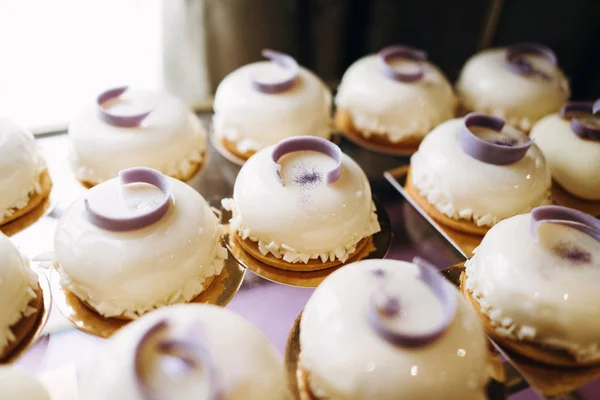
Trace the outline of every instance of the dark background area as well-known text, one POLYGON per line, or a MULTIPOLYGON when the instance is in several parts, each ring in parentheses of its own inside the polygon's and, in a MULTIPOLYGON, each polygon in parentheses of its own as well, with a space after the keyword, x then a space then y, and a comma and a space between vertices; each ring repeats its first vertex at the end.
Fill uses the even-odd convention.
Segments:
POLYGON ((502 46, 525 41, 535 41, 551 47, 557 54, 560 65, 570 78, 574 99, 594 99, 600 96, 600 0, 459 0, 455 1, 425 0, 418 1, 400 0, 218 0, 206 2, 205 23, 210 34, 207 41, 211 82, 215 85, 230 71, 249 62, 260 60, 260 49, 269 47, 292 54, 303 65, 313 70, 327 82, 335 84, 353 61, 368 53, 373 53, 390 44, 405 44, 427 50, 431 61, 439 65, 451 80, 455 80, 468 57, 484 48, 502 46), (229 43, 244 43, 244 47, 235 46, 235 57, 231 57, 229 43))

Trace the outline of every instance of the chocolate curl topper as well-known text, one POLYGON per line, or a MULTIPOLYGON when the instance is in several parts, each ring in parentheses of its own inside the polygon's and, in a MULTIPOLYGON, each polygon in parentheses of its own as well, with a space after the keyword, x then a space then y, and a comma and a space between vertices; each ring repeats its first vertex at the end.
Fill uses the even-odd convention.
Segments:
POLYGON ((496 143, 484 140, 473 133, 469 128, 474 126, 488 128, 496 132, 501 132, 506 122, 502 119, 478 113, 470 113, 464 119, 458 134, 458 140, 462 150, 470 156, 484 163, 498 165, 506 165, 515 163, 523 158, 534 141, 530 140, 520 145, 515 139, 515 143, 508 142, 496 143))
POLYGON ((442 307, 443 315, 437 323, 426 332, 417 333, 395 329, 392 323, 395 319, 402 318, 402 304, 399 299, 385 293, 385 272, 377 269, 374 274, 383 284, 373 295, 369 306, 368 319, 370 325, 375 332, 385 340, 394 345, 412 348, 425 346, 435 341, 447 331, 455 317, 458 305, 457 293, 453 286, 444 279, 433 265, 419 257, 415 257, 412 262, 419 267, 419 279, 432 290, 442 307))
POLYGON ((128 86, 121 87, 110 89, 102 93, 97 97, 98 113, 100 119, 110 125, 118 127, 138 127, 145 118, 153 111, 153 107, 152 107, 146 111, 128 115, 119 115, 111 113, 110 109, 105 107, 105 103, 111 100, 119 97, 128 90, 128 86))
POLYGON ((514 45, 508 47, 506 51, 505 64, 508 70, 517 74, 525 76, 531 76, 536 75, 548 80, 552 79, 546 72, 536 69, 532 63, 523 56, 526 55, 536 55, 541 57, 550 64, 555 67, 557 66, 557 58, 554 52, 549 48, 540 44, 534 43, 523 43, 514 45))
POLYGON ((531 220, 530 225, 530 232, 535 241, 539 241, 538 229, 540 225, 547 224, 557 224, 567 226, 578 230, 590 236, 600 243, 600 220, 593 217, 580 211, 564 207, 556 206, 540 206, 532 210, 530 216, 531 220))
POLYGON ((282 140, 274 147, 271 157, 276 169, 277 174, 283 184, 283 180, 280 174, 281 167, 278 163, 281 158, 287 154, 299 151, 316 151, 328 155, 336 162, 336 166, 326 174, 326 184, 332 184, 341 177, 343 156, 341 150, 338 146, 323 138, 312 136, 298 136, 282 140))
MULTIPOLYGON (((224 396, 219 387, 218 374, 210 353, 200 339, 202 333, 197 329, 191 329, 186 337, 178 338, 160 338, 168 335, 169 325, 168 321, 162 320, 153 325, 140 339, 134 351, 134 372, 138 387, 144 399, 149 400, 163 400, 160 396, 153 391, 147 375, 144 373, 148 360, 145 356, 149 353, 153 355, 174 357, 179 359, 185 367, 185 371, 191 371, 203 369, 207 372, 209 388, 207 400, 222 400, 224 396)), ((159 368, 161 372, 166 374, 170 372, 159 368)))
POLYGON ((294 58, 288 55, 273 50, 263 49, 261 54, 275 63, 286 71, 286 76, 278 80, 270 82, 264 82, 254 77, 252 79, 252 84, 255 89, 263 93, 270 94, 280 93, 288 90, 294 86, 299 72, 299 68, 298 64, 294 58))
POLYGON ((127 231, 139 229, 150 225, 161 219, 167 212, 170 206, 172 197, 168 180, 163 174, 158 171, 148 168, 137 167, 119 171, 120 184, 125 185, 133 183, 146 183, 157 187, 163 192, 164 196, 162 200, 156 204, 150 209, 142 213, 132 216, 120 217, 110 216, 91 206, 88 198, 84 199, 84 204, 88 219, 92 224, 100 228, 111 231, 127 231))
POLYGON ((425 73, 424 63, 427 59, 427 53, 424 51, 409 47, 396 45, 387 47, 381 50, 378 55, 381 62, 382 73, 387 77, 401 82, 408 83, 416 82, 420 80, 424 77, 425 73), (416 68, 414 71, 410 72, 401 71, 395 68, 391 65, 391 61, 395 59, 404 59, 413 61, 416 68))
POLYGON ((560 116, 565 119, 570 119, 570 128, 574 134, 585 140, 600 141, 600 98, 594 102, 570 102, 564 105, 560 112, 560 116))

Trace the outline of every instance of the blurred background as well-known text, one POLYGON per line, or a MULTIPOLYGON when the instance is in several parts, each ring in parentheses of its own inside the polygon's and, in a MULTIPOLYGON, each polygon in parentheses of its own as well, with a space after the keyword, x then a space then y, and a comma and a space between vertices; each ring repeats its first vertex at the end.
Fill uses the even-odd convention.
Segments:
POLYGON ((526 41, 536 41, 550 46, 558 55, 560 65, 570 77, 574 99, 596 99, 600 92, 600 0, 458 0, 454 1, 424 0, 54 0, 0 0, 0 114, 16 119, 39 133, 63 130, 81 104, 109 86, 128 84, 152 89, 164 86, 198 108, 209 108, 212 94, 223 77, 237 67, 260 59, 260 49, 268 47, 292 54, 302 64, 312 69, 334 88, 346 68, 356 59, 390 44, 405 44, 428 50, 431 60, 442 68, 453 81, 467 58, 480 49, 526 41))

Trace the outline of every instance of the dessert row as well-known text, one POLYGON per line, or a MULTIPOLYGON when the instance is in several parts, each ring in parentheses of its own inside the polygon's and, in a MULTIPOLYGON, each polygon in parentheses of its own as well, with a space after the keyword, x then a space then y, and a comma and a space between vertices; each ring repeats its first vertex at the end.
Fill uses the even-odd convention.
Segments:
MULTIPOLYGON (((177 305, 150 312, 116 333, 102 348, 80 388, 82 398, 89 399, 263 399, 283 400, 298 392, 301 400, 328 399, 379 399, 384 400, 457 398, 472 400, 485 400, 485 386, 490 379, 488 365, 490 358, 485 332, 506 348, 526 358, 555 368, 597 365, 600 361, 598 339, 600 324, 595 323, 600 301, 596 285, 600 280, 600 221, 578 211, 556 206, 544 206, 500 222, 487 233, 476 254, 467 261, 459 289, 443 278, 436 267, 417 257, 412 263, 389 260, 366 260, 351 263, 328 276, 312 295, 290 335, 287 352, 297 351, 296 371, 286 378, 281 360, 272 346, 259 330, 232 312, 210 305, 177 305), (295 330, 299 330, 297 343, 293 343, 295 330)), ((10 393, 19 398, 48 400, 42 387, 19 370, 0 368, 0 394, 10 393)))

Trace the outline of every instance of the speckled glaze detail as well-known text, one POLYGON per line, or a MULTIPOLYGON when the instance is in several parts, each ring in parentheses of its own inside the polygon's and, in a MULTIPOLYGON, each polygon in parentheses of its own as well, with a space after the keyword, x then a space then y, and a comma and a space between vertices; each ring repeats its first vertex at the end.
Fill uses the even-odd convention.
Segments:
POLYGON ((444 121, 454 117, 456 106, 456 100, 450 83, 437 67, 425 61, 421 62, 425 72, 424 78, 417 82, 400 82, 392 80, 381 72, 380 61, 377 55, 370 55, 357 61, 345 72, 335 100, 337 107, 350 114, 354 126, 367 138, 374 135, 384 135, 394 144, 410 138, 422 138, 433 128, 444 121))
MULTIPOLYGON (((519 214, 529 212, 533 207, 551 204, 550 196, 551 176, 549 168, 540 150, 534 144, 529 148, 524 158, 515 163, 503 166, 483 163, 471 157, 462 150, 457 139, 458 131, 462 125, 462 119, 456 119, 446 122, 437 127, 425 138, 418 151, 411 157, 411 176, 413 184, 425 198, 443 214, 453 219, 471 221, 478 226, 492 226, 503 219, 519 214)), ((507 125, 503 128, 507 135, 524 135, 507 125)))
POLYGON ((329 138, 331 131, 331 93, 325 84, 315 74, 304 68, 300 67, 294 86, 284 92, 272 94, 259 92, 252 85, 254 77, 263 76, 278 78, 289 73, 271 62, 257 62, 242 67, 232 72, 220 83, 215 95, 214 107, 215 113, 212 121, 213 131, 217 138, 225 139, 234 145, 240 153, 254 152, 288 137, 307 135, 329 138))
POLYGON ((572 132, 569 125, 569 121, 562 118, 556 113, 542 118, 534 127, 531 132, 531 136, 535 139, 536 143, 542 151, 550 167, 554 180, 570 193, 580 198, 595 201, 600 201, 600 142, 582 139, 572 132))
POLYGON ((32 195, 41 192, 40 177, 47 169, 45 162, 39 157, 34 137, 29 131, 8 120, 0 118, 0 185, 2 189, 0 195, 0 225, 4 219, 12 216, 16 211, 26 207, 32 195))
POLYGON ((466 262, 466 287, 472 292, 472 296, 479 304, 481 311, 490 319, 498 334, 514 340, 533 342, 556 349, 567 351, 580 361, 600 360, 600 323, 595 316, 599 311, 600 295, 597 288, 600 277, 600 244, 592 237, 578 230, 563 225, 545 224, 537 229, 543 239, 537 242, 530 232, 530 214, 516 216, 501 222, 489 231, 471 259, 466 262), (575 252, 587 255, 584 257, 569 257, 575 252))
POLYGON ((463 108, 469 111, 476 111, 505 119, 507 123, 527 132, 532 128, 536 121, 548 114, 557 112, 568 99, 570 95, 569 83, 563 72, 558 68, 550 64, 546 65, 542 64, 537 66, 543 69, 548 80, 536 75, 521 75, 511 71, 506 66, 506 48, 484 50, 470 58, 463 68, 456 86, 463 108))
MULTIPOLYGON (((87 216, 83 199, 77 200, 65 213, 59 222, 55 236, 55 263, 60 273, 61 283, 105 317, 121 316, 132 319, 161 306, 190 301, 202 292, 212 277, 221 273, 228 252, 221 244, 223 230, 209 205, 195 190, 184 183, 167 177, 173 197, 173 203, 163 218, 153 224, 137 230, 121 232, 103 230, 90 222, 87 216)), ((121 187, 118 179, 112 179, 89 190, 106 192, 106 209, 118 215, 144 206, 144 201, 153 201, 143 197, 142 186, 121 187)), ((154 190, 160 190, 149 185, 154 190)))
POLYGON ((161 321, 168 323, 169 329, 157 333, 150 344, 158 344, 162 341, 178 341, 190 334, 191 327, 197 326, 199 331, 191 333, 201 340, 211 361, 210 372, 206 365, 199 365, 195 368, 187 368, 174 357, 169 357, 151 350, 139 354, 138 362, 145 376, 145 380, 154 390, 156 398, 184 400, 214 399, 209 392, 210 386, 218 384, 218 400, 288 400, 288 392, 281 358, 277 351, 261 331, 239 315, 222 307, 202 304, 186 304, 167 307, 153 312, 133 322, 120 330, 108 340, 92 364, 88 375, 83 377, 80 388, 81 397, 87 400, 148 400, 140 390, 135 371, 135 352, 148 330, 161 321))
POLYGON ((29 302, 37 296, 35 291, 38 286, 38 276, 29 268, 29 260, 23 255, 19 251, 5 235, 0 232, 0 305, 3 311, 0 315, 0 354, 2 354, 6 347, 17 339, 11 330, 11 326, 20 321, 23 317, 27 317, 34 314, 38 310, 29 306, 29 302))
POLYGON ((98 117, 96 104, 90 105, 69 125, 70 153, 70 162, 75 175, 80 181, 92 184, 98 184, 116 176, 119 170, 135 167, 146 167, 158 170, 164 174, 177 178, 188 177, 203 161, 206 148, 206 131, 201 122, 182 101, 167 93, 129 90, 122 97, 110 101, 115 102, 114 108, 134 111, 140 107, 144 107, 149 103, 155 106, 153 110, 138 127, 120 127, 107 124, 98 117))
POLYGON ((244 164, 235 182, 233 199, 224 199, 222 205, 233 213, 229 226, 243 239, 249 239, 258 243, 259 250, 263 255, 271 254, 290 263, 306 263, 312 259, 320 259, 324 262, 336 260, 346 261, 358 242, 380 230, 368 180, 358 164, 344 154, 342 158, 342 169, 339 179, 328 185, 323 177, 337 165, 335 160, 323 153, 312 151, 300 151, 287 154, 279 160, 281 178, 277 173, 278 166, 271 160, 273 145, 258 152, 244 164))
POLYGON ((390 400, 435 399, 458 399, 485 400, 484 387, 488 378, 486 369, 487 357, 486 341, 479 318, 464 298, 451 286, 457 301, 456 315, 445 333, 427 346, 412 348, 394 345, 381 337, 368 322, 370 297, 381 290, 381 279, 373 273, 383 270, 386 291, 398 297, 403 311, 396 323, 398 328, 415 332, 425 332, 443 318, 443 307, 431 289, 419 277, 419 268, 412 263, 390 260, 367 260, 349 264, 328 276, 315 291, 307 303, 300 322, 300 366, 309 373, 309 384, 314 395, 321 400, 337 399, 356 400, 367 399, 390 400))

